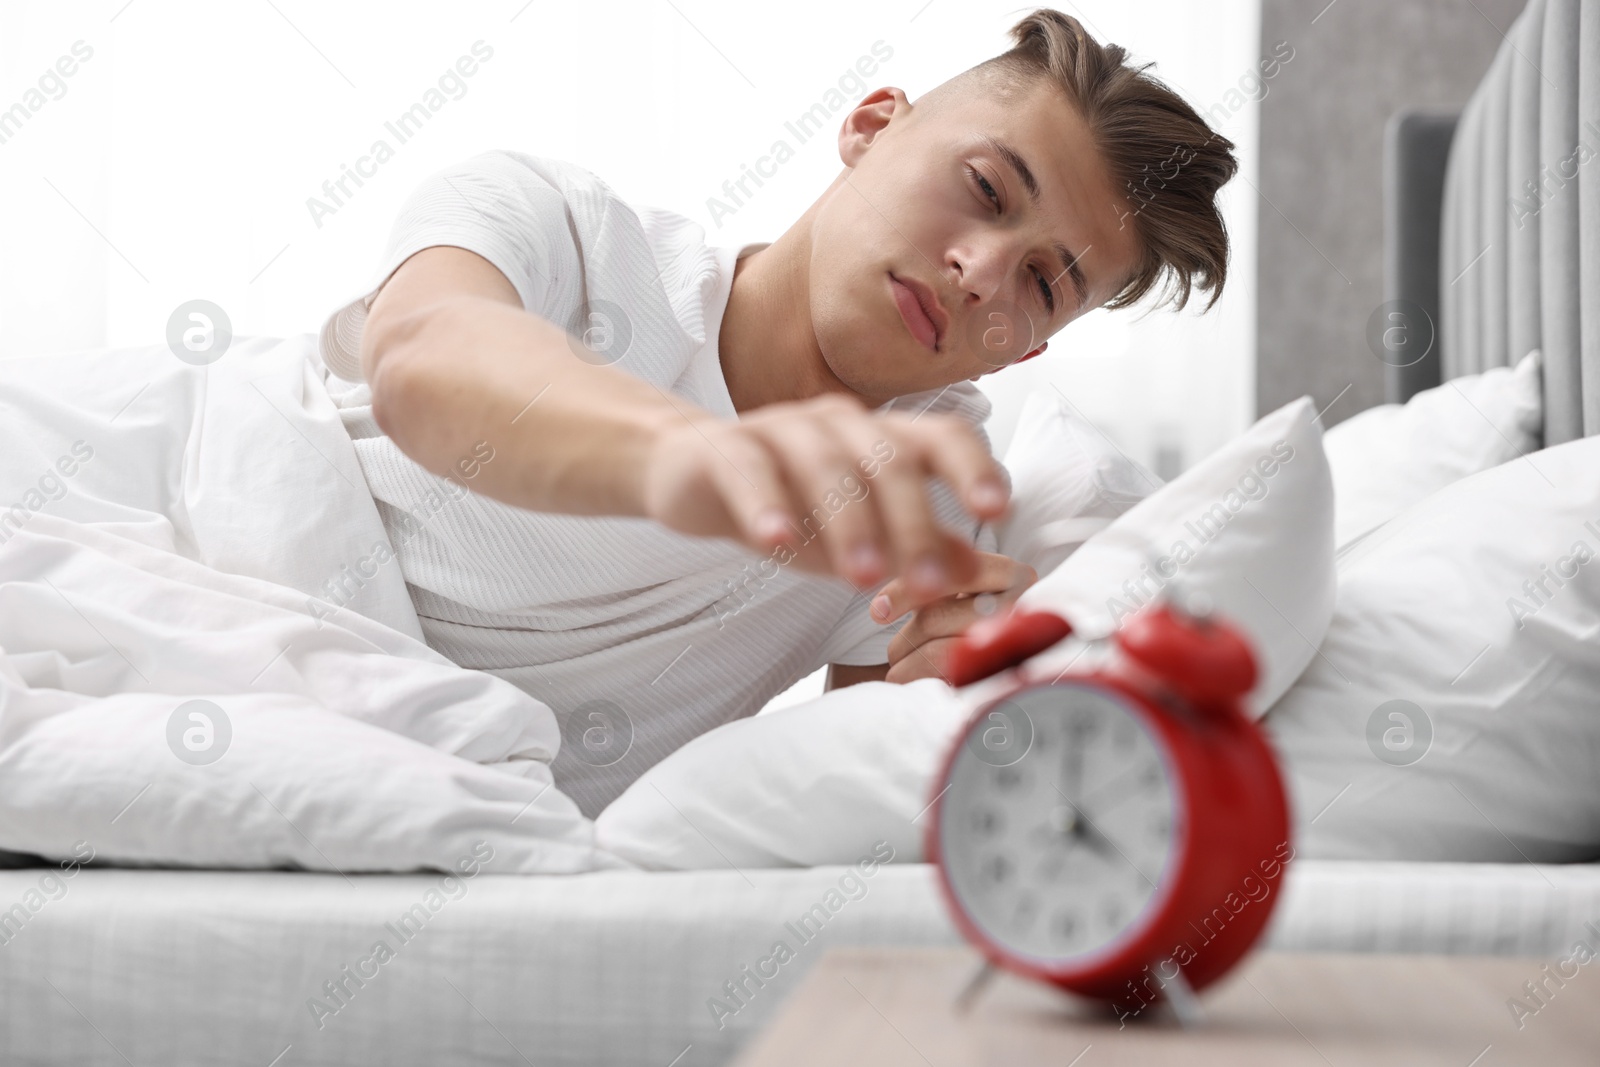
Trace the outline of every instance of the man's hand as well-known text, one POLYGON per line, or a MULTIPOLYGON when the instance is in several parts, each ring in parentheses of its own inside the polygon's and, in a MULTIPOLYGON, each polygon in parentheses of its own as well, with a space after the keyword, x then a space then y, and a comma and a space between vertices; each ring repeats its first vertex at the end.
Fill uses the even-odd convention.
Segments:
POLYGON ((1038 579, 1034 568, 1002 555, 973 551, 978 564, 975 575, 953 595, 926 602, 912 595, 898 578, 888 583, 873 602, 871 613, 875 620, 886 623, 913 609, 916 613, 899 631, 888 647, 889 669, 885 680, 901 684, 927 677, 945 677, 947 656, 956 639, 978 618, 1005 609, 1038 579))
POLYGON ((874 413, 853 397, 834 394, 758 408, 736 421, 690 415, 664 419, 646 460, 642 483, 646 515, 682 533, 736 538, 750 547, 813 572, 836 574, 865 589, 892 575, 905 596, 925 600, 975 586, 981 572, 979 553, 937 523, 928 492, 928 477, 942 477, 972 516, 989 521, 1004 515, 1008 496, 999 466, 968 424, 954 416, 933 414, 915 418, 897 413, 874 413))

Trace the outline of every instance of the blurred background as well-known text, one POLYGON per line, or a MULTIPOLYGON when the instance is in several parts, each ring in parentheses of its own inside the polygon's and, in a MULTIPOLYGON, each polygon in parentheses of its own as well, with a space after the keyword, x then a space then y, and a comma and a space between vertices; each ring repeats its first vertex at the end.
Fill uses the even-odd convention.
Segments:
MULTIPOLYGON (((889 83, 913 97, 1007 46, 1006 29, 1030 7, 996 0, 842 0, 760 5, 722 0, 618 0, 602 5, 496 0, 471 3, 147 0, 0 5, 0 356, 159 342, 172 309, 196 297, 220 304, 240 336, 315 331, 330 310, 368 285, 399 203, 429 172, 491 147, 574 160, 635 202, 672 208, 701 222, 716 245, 774 239, 825 189, 840 167, 832 130, 799 143, 784 125, 818 102, 862 56, 878 54, 879 72, 853 96, 889 83), (404 144, 386 129, 480 43, 478 68, 404 144), (724 188, 782 138, 796 154, 730 213, 724 188), (382 138, 394 152, 337 203, 324 191, 382 138), (76 73, 41 83, 62 56, 76 56, 76 73)), ((1239 146, 1242 174, 1224 193, 1235 256, 1226 293, 1211 313, 1094 312, 1066 329, 1045 357, 984 380, 996 406, 990 433, 1002 450, 1024 396, 1051 381, 1124 450, 1169 479, 1271 408, 1309 391, 1332 423, 1382 399, 1382 368, 1362 343, 1366 318, 1381 301, 1381 145, 1384 119, 1400 105, 1460 106, 1521 4, 1515 0, 1081 0, 1055 5, 1147 61, 1239 146)))
MULTIPOLYGON (((327 313, 369 283, 400 201, 430 172, 489 148, 507 148, 579 162, 635 203, 668 207, 701 222, 715 245, 771 240, 788 227, 838 174, 837 125, 802 143, 784 127, 832 90, 860 56, 889 53, 855 98, 884 83, 917 95, 1008 46, 1006 31, 1028 7, 970 0, 754 4, 717 0, 620 0, 602 5, 506 2, 321 4, 302 0, 117 0, 85 4, 7 3, 0 7, 0 109, 12 106, 80 39, 93 55, 16 128, 0 127, 0 193, 6 206, 0 270, 0 355, 158 343, 173 307, 194 297, 214 301, 230 315, 236 336, 316 331, 327 313), (480 40, 492 54, 403 145, 387 128, 480 40), (710 205, 780 138, 796 155, 729 214, 710 205), (395 153, 340 205, 322 191, 382 138, 395 153)), ((1002 448, 1025 393, 1050 378, 1127 451, 1168 475, 1247 425, 1253 408, 1255 194, 1239 181, 1226 197, 1236 247, 1232 285, 1209 316, 1095 312, 1068 329, 1045 358, 985 380, 997 401, 993 434, 1002 448)), ((1241 145, 1246 179, 1255 182, 1260 7, 1254 0, 1115 2, 1062 3, 1101 37, 1126 45, 1202 109, 1214 108, 1222 131, 1241 145)))

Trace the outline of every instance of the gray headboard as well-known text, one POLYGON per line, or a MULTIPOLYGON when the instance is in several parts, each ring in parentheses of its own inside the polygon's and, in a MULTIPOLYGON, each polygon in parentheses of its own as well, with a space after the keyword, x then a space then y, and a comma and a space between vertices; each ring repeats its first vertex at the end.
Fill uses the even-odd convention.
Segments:
POLYGON ((1388 398, 1397 402, 1452 377, 1515 363, 1532 348, 1543 349, 1546 446, 1600 432, 1600 5, 1590 0, 1533 0, 1512 27, 1489 70, 1459 115, 1407 111, 1390 120, 1385 151, 1385 299, 1407 301, 1425 311, 1437 329, 1429 356, 1408 367, 1389 367, 1388 398))

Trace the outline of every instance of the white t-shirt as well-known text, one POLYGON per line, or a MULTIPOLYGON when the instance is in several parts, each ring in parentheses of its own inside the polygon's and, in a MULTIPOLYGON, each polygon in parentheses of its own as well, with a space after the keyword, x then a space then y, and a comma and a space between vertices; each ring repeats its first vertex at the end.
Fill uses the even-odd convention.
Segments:
MULTIPOLYGON (((898 623, 879 626, 867 613, 870 598, 842 580, 806 575, 727 540, 683 536, 649 520, 563 516, 513 508, 429 473, 405 455, 376 425, 358 359, 361 325, 379 287, 406 258, 429 245, 459 246, 481 255, 506 275, 527 309, 578 334, 588 329, 619 367, 722 417, 737 418, 721 369, 717 340, 737 257, 753 249, 708 248, 702 227, 669 211, 630 207, 594 175, 576 166, 509 151, 486 152, 427 178, 403 205, 372 289, 328 318, 320 338, 328 383, 391 538, 429 645, 460 665, 504 677, 549 705, 563 724, 562 747, 553 766, 557 784, 592 817, 646 769, 700 733, 759 710, 769 698, 823 664, 881 664, 898 623)), ((955 412, 981 430, 990 404, 970 382, 902 398, 884 408, 955 412)), ((963 514, 946 485, 932 482, 939 520, 992 551, 993 535, 963 514)))

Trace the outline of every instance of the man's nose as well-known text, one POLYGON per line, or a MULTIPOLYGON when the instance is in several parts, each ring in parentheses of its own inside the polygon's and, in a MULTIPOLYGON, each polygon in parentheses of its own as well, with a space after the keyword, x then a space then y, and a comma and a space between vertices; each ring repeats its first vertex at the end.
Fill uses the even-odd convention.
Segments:
POLYGON ((958 282, 966 302, 984 304, 1006 296, 1005 288, 1016 253, 1006 245, 992 241, 972 243, 957 260, 959 271, 958 282))

